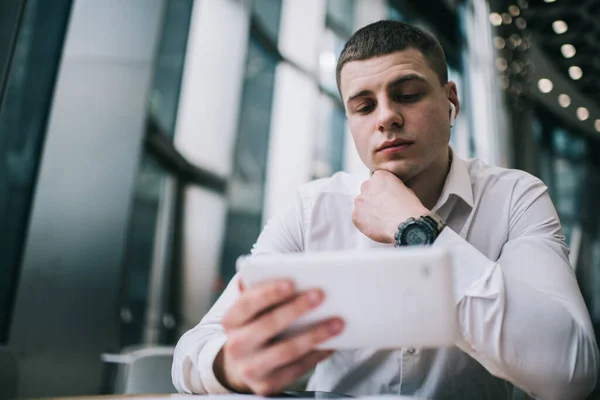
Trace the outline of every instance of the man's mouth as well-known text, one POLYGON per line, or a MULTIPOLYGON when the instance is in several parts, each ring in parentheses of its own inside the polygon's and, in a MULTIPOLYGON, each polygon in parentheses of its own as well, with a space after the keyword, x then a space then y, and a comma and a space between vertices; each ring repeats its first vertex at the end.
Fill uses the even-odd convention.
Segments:
POLYGON ((377 148, 377 152, 387 153, 391 153, 400 152, 405 150, 411 146, 415 142, 405 139, 394 139, 396 140, 387 141, 385 142, 377 148))

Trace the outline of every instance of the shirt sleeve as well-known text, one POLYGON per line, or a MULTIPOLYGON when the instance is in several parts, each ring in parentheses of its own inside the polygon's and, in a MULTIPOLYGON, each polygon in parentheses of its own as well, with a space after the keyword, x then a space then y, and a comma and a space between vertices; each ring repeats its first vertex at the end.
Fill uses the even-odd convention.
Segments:
POLYGON ((490 260, 449 228, 444 229, 436 241, 435 246, 446 246, 452 249, 454 262, 454 287, 462 336, 457 346, 479 362, 492 374, 513 383, 534 398, 549 399, 583 399, 594 388, 598 371, 599 353, 590 319, 568 258, 568 253, 557 214, 543 183, 537 180, 526 184, 513 194, 508 238, 497 261, 490 260))
MULTIPOLYGON (((232 393, 215 376, 213 366, 215 358, 226 341, 226 335, 221 324, 222 317, 233 304, 239 296, 238 279, 237 275, 232 279, 223 293, 199 324, 184 334, 180 339, 175 349, 172 370, 172 378, 174 386, 180 393, 207 394, 223 394, 232 393)), ((305 211, 303 201, 299 191, 295 201, 285 212, 272 218, 264 228, 251 252, 254 257, 262 254, 303 251, 303 223, 305 211)))

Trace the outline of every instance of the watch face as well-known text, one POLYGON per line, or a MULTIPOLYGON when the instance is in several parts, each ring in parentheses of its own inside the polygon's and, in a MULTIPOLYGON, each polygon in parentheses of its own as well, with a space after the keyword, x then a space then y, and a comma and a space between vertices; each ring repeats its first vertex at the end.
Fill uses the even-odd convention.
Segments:
POLYGON ((407 227, 404 233, 404 242, 409 245, 423 245, 429 243, 429 236, 427 230, 418 223, 414 223, 407 227))

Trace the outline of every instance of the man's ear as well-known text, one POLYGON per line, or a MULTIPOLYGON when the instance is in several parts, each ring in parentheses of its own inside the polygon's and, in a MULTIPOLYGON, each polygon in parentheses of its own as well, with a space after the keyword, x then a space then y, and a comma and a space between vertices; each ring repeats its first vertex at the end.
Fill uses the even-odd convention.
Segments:
MULTIPOLYGON (((460 113, 460 108, 461 110, 460 101, 458 97, 457 88, 455 82, 451 81, 449 81, 446 86, 448 91, 447 98, 448 96, 448 101, 453 105, 455 109, 454 114, 454 120, 460 113)), ((451 119, 451 125, 454 123, 453 119, 451 119)))

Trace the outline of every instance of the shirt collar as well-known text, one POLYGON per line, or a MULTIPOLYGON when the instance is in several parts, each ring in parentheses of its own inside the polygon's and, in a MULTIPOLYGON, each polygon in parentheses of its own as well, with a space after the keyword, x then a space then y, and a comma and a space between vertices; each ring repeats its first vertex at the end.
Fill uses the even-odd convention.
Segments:
POLYGON ((471 180, 465 161, 461 159, 450 148, 452 159, 452 163, 441 194, 439 199, 434 209, 435 211, 446 204, 453 195, 457 196, 465 202, 469 207, 473 208, 473 194, 471 180))

